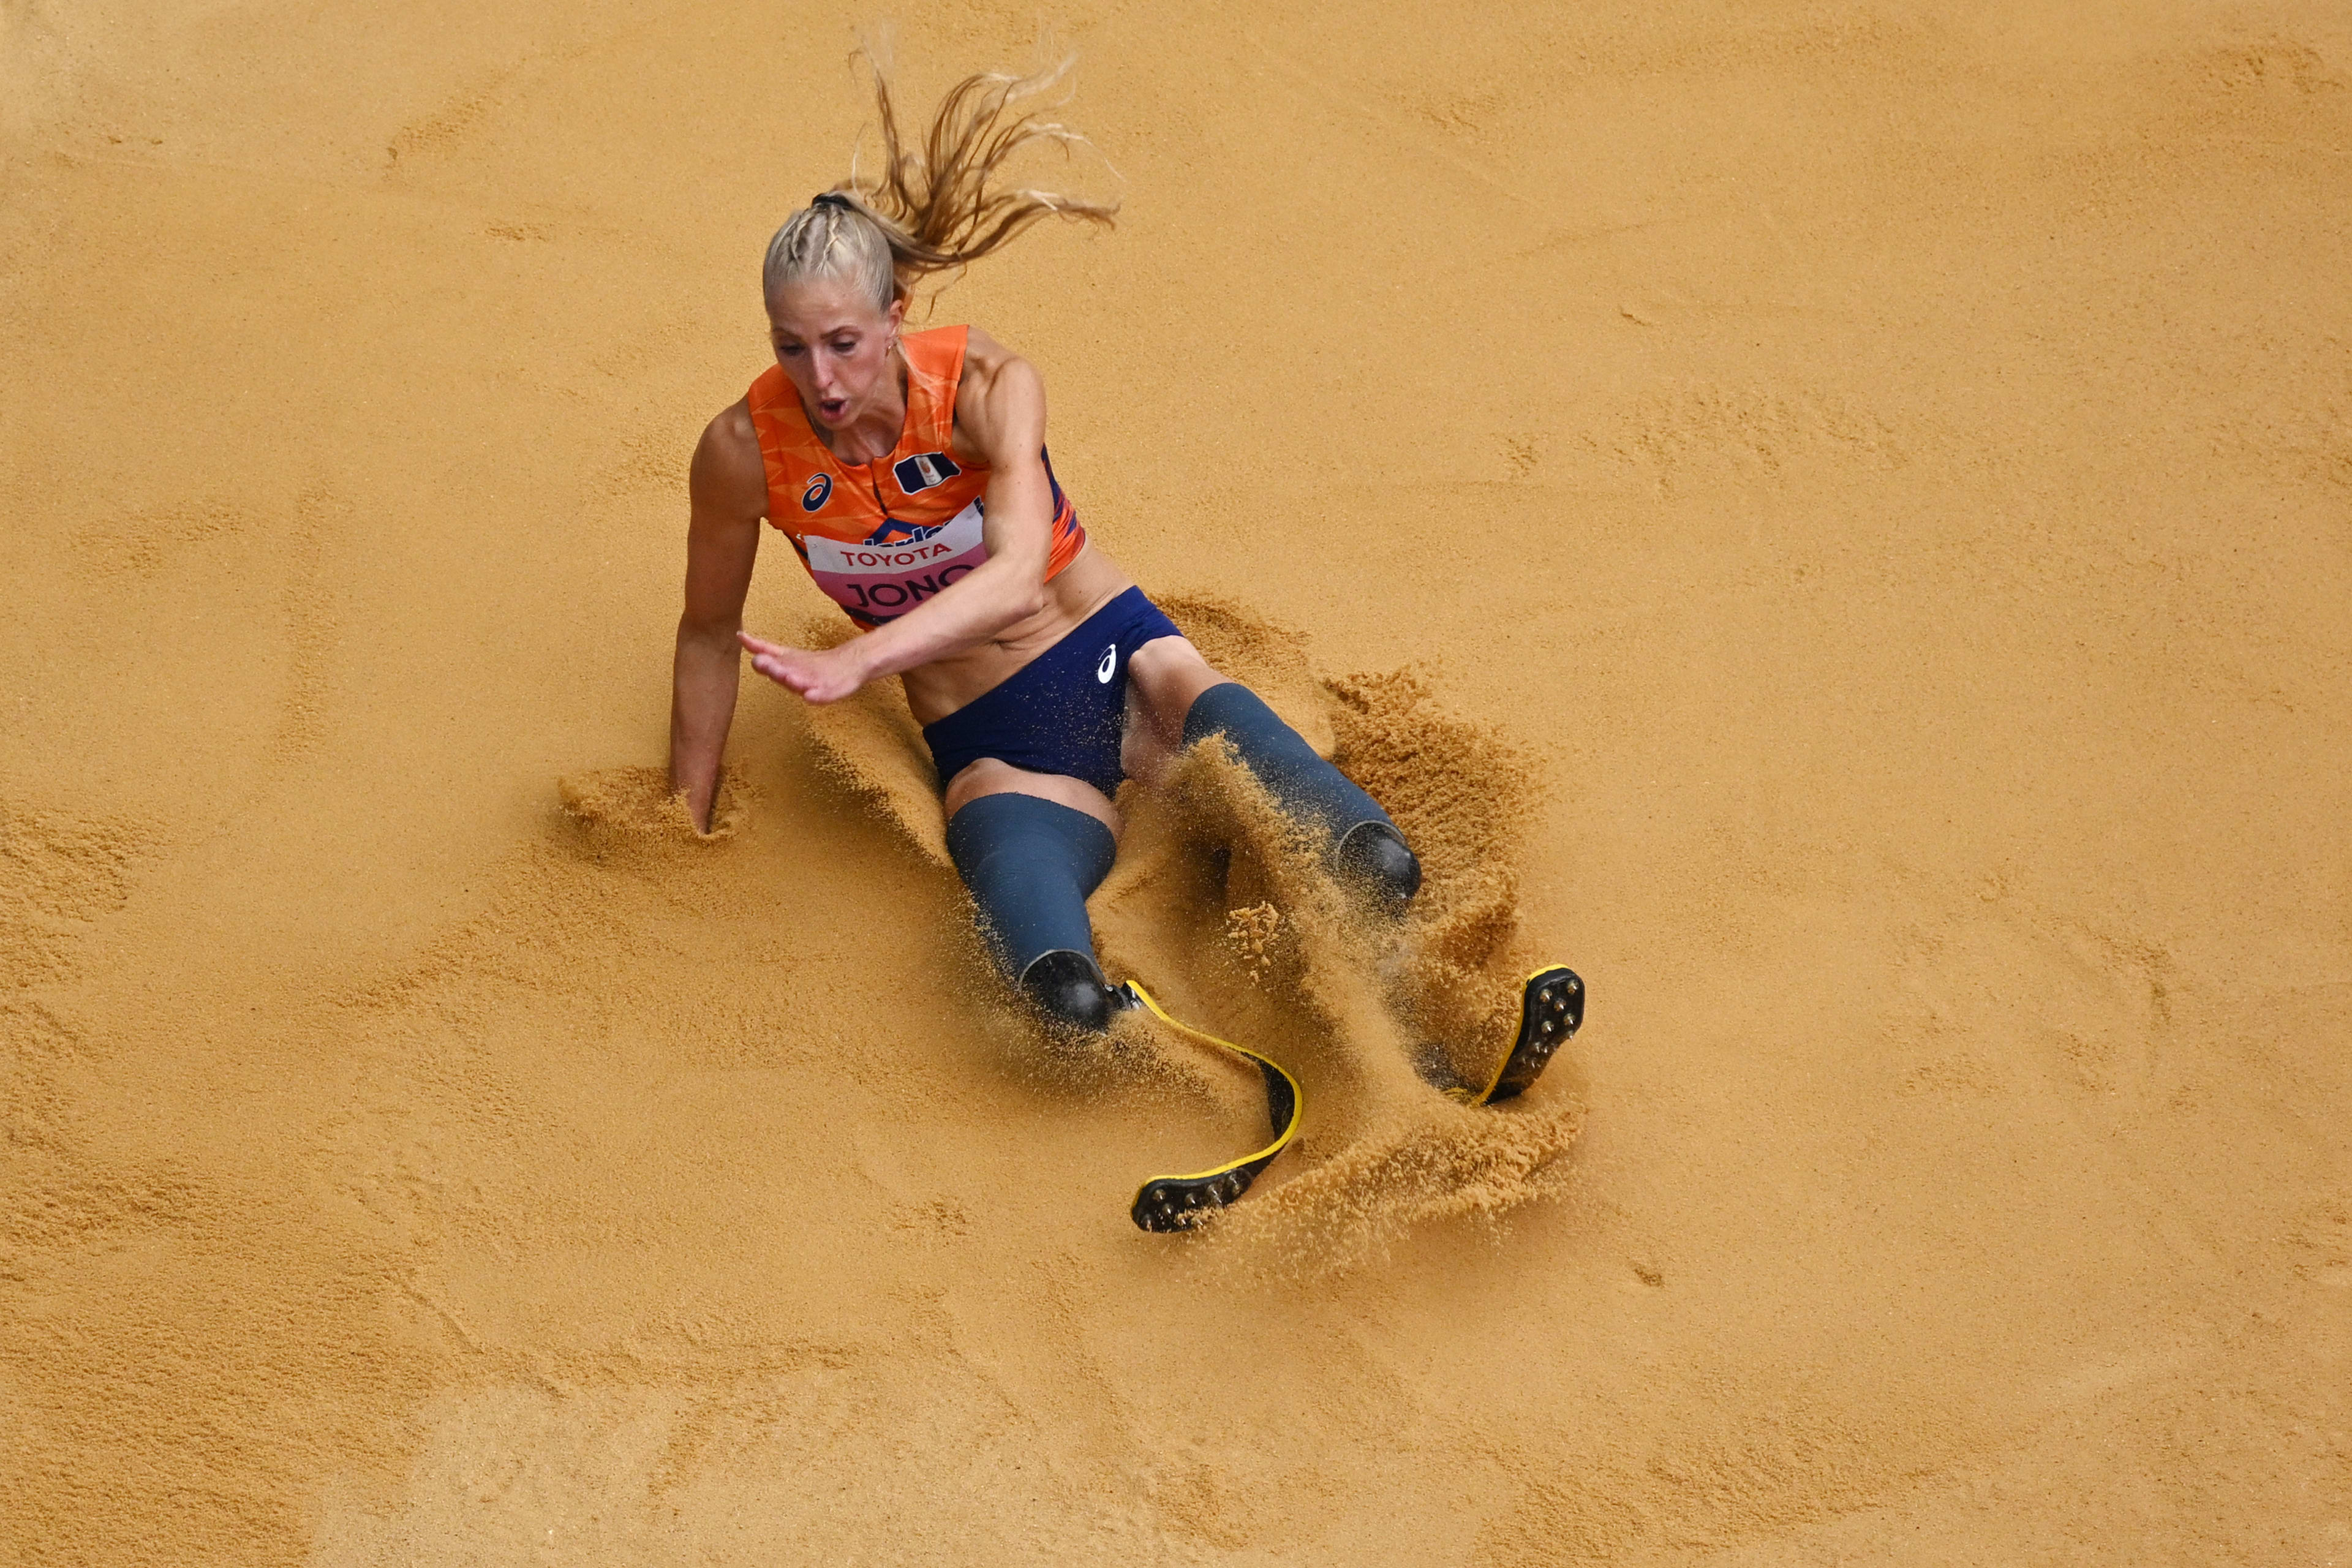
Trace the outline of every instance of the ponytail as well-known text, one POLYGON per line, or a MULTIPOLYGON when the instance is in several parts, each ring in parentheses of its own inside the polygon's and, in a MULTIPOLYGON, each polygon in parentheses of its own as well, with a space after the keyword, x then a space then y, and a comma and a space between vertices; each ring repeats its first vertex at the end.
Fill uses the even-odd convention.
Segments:
POLYGON ((770 242, 763 267, 763 291, 770 300, 786 284, 814 277, 846 277, 870 294, 878 310, 910 298, 916 286, 933 274, 956 269, 993 252, 1036 222, 1052 216, 1110 226, 1118 202, 1097 202, 1031 188, 992 190, 989 182, 1015 153, 1036 142, 1077 146, 1086 139, 1064 126, 1019 114, 1017 106, 1049 90, 1066 76, 1076 58, 1024 78, 987 72, 967 78, 947 92, 919 146, 908 146, 901 133, 884 67, 867 54, 874 79, 883 156, 879 175, 852 174, 788 219, 770 242))

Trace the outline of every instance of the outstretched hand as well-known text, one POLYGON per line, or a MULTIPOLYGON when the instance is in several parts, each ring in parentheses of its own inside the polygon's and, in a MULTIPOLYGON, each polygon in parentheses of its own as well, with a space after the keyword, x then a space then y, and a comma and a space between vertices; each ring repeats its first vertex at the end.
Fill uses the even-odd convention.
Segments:
POLYGON ((786 647, 740 631, 737 637, 751 657, 752 668, 812 703, 822 704, 841 700, 856 693, 866 682, 846 646, 819 652, 786 647))

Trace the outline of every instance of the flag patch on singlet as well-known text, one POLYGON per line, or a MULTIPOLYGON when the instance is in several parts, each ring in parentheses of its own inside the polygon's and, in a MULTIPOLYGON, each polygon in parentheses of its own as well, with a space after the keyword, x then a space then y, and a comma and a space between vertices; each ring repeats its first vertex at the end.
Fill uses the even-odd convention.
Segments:
POLYGON ((910 496, 945 482, 961 473, 960 467, 942 451, 915 455, 893 465, 893 473, 902 492, 910 496))
POLYGON ((855 616, 868 621, 886 621, 902 615, 987 561, 980 506, 975 501, 923 538, 891 543, 846 542, 812 534, 802 536, 811 573, 820 589, 855 616))

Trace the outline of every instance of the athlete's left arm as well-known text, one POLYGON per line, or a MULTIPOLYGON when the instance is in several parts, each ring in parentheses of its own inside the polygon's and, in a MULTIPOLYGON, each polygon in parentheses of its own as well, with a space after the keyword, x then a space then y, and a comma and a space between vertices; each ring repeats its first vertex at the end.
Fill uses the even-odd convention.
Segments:
POLYGON ((987 641, 1044 608, 1052 543, 1053 492, 1042 458, 1046 412, 1042 381, 1031 364, 975 328, 971 329, 956 404, 958 447, 968 441, 992 472, 984 493, 982 532, 989 557, 983 563, 905 615, 822 654, 803 653, 746 639, 756 668, 816 703, 841 700, 872 680, 923 666, 987 641))

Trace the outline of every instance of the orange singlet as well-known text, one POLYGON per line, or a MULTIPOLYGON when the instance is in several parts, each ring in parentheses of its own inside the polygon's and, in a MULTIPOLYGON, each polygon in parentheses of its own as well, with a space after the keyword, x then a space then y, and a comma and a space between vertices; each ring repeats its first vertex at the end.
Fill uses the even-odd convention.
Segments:
MULTIPOLYGON (((770 366, 751 385, 746 398, 765 463, 769 521, 789 538, 818 587, 866 629, 897 617, 974 569, 989 557, 982 538, 983 492, 992 469, 958 461, 950 454, 957 393, 964 365, 968 328, 957 325, 902 335, 901 348, 908 368, 906 416, 898 445, 889 454, 866 465, 843 463, 818 437, 782 366, 770 366)), ((1042 448, 1054 505, 1048 580, 1066 567, 1086 545, 1085 533, 1042 448)))

